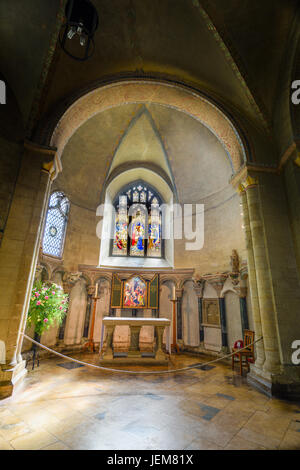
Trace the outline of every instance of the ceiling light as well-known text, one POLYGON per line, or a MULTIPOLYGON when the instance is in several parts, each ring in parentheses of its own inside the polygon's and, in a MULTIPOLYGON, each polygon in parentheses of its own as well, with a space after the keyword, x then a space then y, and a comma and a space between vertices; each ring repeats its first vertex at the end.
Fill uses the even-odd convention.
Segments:
POLYGON ((60 33, 59 41, 63 50, 71 57, 80 61, 84 61, 91 57, 94 51, 94 34, 98 27, 99 20, 97 10, 91 2, 90 0, 68 0, 65 11, 66 22, 64 24, 60 33))

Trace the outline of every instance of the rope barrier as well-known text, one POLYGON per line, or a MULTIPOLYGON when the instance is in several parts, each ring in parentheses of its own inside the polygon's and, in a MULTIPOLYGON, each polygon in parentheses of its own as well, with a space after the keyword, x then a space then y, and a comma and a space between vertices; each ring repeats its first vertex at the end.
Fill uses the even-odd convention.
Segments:
MULTIPOLYGON (((193 365, 182 368, 170 370, 160 371, 136 371, 120 369, 114 369, 96 365, 82 361, 76 359, 62 354, 56 351, 51 349, 44 345, 36 341, 24 333, 21 334, 33 343, 50 352, 58 356, 85 366, 91 367, 93 368, 111 372, 131 374, 144 375, 155 375, 175 373, 181 372, 197 368, 201 368, 209 364, 215 363, 227 358, 231 357, 238 353, 235 352, 228 354, 216 359, 197 365, 193 365)), ((249 345, 239 349, 238 352, 246 350, 251 346, 264 339, 261 337, 249 345)))

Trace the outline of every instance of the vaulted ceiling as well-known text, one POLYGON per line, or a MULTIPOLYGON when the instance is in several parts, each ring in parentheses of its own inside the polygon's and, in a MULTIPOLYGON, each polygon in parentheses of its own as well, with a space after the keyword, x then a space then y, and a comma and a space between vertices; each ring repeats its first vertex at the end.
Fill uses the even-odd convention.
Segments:
POLYGON ((180 203, 209 203, 209 197, 219 195, 226 200, 234 191, 228 183, 232 172, 232 168, 225 150, 213 133, 198 121, 184 113, 171 108, 155 104, 147 105, 127 104, 104 111, 91 118, 74 133, 66 146, 62 156, 63 171, 54 182, 54 187, 65 191, 72 203, 94 211, 103 200, 103 185, 118 167, 124 172, 132 166, 149 165, 169 181, 180 203))
POLYGON ((38 120, 55 108, 59 102, 95 82, 111 77, 162 77, 186 83, 208 94, 219 102, 245 126, 249 125, 265 135, 272 135, 278 96, 288 85, 282 82, 286 59, 291 52, 292 32, 299 27, 297 14, 298 0, 225 0, 129 0, 92 0, 99 13, 100 23, 95 36, 96 50, 92 58, 84 63, 74 61, 65 54, 57 43, 58 32, 63 20, 65 0, 2 0, 0 4, 0 71, 7 81, 17 100, 27 131, 27 136, 30 137, 38 120))

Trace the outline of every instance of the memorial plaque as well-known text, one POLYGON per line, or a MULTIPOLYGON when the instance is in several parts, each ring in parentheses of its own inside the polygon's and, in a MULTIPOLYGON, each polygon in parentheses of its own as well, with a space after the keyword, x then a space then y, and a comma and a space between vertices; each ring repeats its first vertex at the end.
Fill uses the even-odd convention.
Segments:
POLYGON ((220 316, 219 303, 218 299, 203 299, 203 324, 207 325, 220 326, 220 316))

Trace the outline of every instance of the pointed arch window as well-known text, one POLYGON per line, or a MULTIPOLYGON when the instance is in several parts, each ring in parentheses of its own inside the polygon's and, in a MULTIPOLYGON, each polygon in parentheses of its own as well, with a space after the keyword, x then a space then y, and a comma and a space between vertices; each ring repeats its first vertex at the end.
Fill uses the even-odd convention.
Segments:
POLYGON ((143 181, 139 181, 125 187, 117 196, 114 202, 115 212, 115 217, 113 231, 112 251, 112 256, 119 256, 163 258, 162 226, 161 209, 162 200, 159 194, 155 190, 143 181))
POLYGON ((42 245, 42 250, 44 254, 46 254, 57 257, 61 257, 62 255, 65 236, 70 205, 70 204, 68 199, 62 191, 56 191, 50 196, 46 218, 45 226, 42 245))

